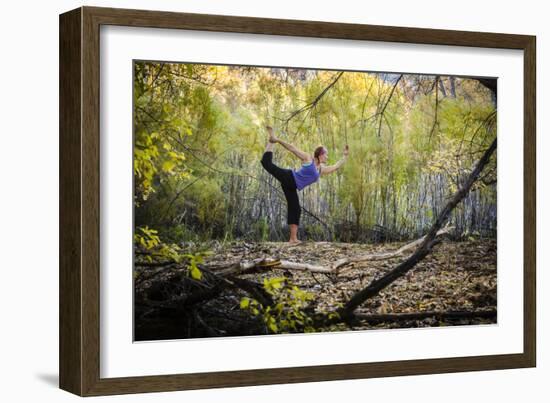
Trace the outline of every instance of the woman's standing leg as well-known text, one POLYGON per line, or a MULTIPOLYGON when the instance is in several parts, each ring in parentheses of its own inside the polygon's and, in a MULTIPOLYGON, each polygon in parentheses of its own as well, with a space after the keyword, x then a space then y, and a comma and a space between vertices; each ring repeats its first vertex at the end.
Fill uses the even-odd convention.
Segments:
POLYGON ((299 202, 299 198, 297 193, 297 189, 283 184, 282 187, 287 203, 288 212, 287 213, 287 222, 289 226, 290 232, 290 236, 289 243, 300 243, 297 237, 298 230, 300 217, 301 213, 301 208, 299 202))
POLYGON ((297 193, 296 184, 291 170, 278 167, 272 162, 273 156, 273 148, 275 143, 271 141, 273 135, 272 131, 268 130, 269 134, 269 139, 264 153, 261 160, 261 163, 265 170, 275 177, 281 184, 287 203, 287 224, 288 222, 290 232, 289 243, 300 243, 297 237, 301 208, 299 202, 299 198, 297 193))

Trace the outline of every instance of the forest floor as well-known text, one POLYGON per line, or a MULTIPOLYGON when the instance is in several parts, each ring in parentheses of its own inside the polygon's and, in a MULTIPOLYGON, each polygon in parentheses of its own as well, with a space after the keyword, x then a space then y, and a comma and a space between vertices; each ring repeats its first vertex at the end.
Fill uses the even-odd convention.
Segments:
MULTIPOLYGON (((476 240, 457 242, 447 240, 434 247, 432 252, 409 272, 360 306, 356 312, 365 315, 379 315, 427 312, 471 312, 497 310, 497 299, 496 240, 476 240)), ((346 303, 355 293, 394 268, 408 257, 410 253, 384 260, 353 263, 334 273, 327 274, 308 271, 260 267, 251 272, 242 273, 238 277, 260 284, 266 279, 277 277, 286 277, 303 290, 313 294, 313 306, 316 312, 329 312, 346 303)), ((136 340, 257 334, 254 329, 249 331, 243 328, 243 313, 239 306, 243 293, 227 290, 199 307, 200 318, 194 310, 194 320, 186 320, 185 325, 177 323, 177 316, 153 314, 143 315, 144 309, 136 309, 136 340), (208 332, 195 331, 198 323, 207 328, 208 332), (220 312, 226 319, 219 319, 220 312)), ((399 248, 406 243, 362 244, 319 242, 304 242, 298 245, 273 242, 252 243, 248 242, 234 242, 225 244, 217 243, 209 245, 213 253, 205 258, 204 267, 213 267, 229 262, 248 261, 260 258, 271 258, 330 267, 338 259, 361 254, 388 252, 399 248)), ((484 324, 496 323, 496 316, 445 318, 433 316, 426 318, 341 324, 329 330, 358 330, 484 324)), ((143 285, 135 288, 137 295, 147 292, 143 285)), ((172 269, 166 268, 163 275, 168 276, 172 269)))

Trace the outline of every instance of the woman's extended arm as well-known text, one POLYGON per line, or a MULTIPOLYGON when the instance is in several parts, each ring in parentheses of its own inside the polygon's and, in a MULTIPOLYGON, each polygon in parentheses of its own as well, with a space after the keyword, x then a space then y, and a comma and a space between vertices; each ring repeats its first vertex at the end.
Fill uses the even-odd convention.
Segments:
POLYGON ((336 171, 346 162, 349 152, 349 147, 346 145, 344 149, 343 158, 339 160, 336 164, 328 166, 325 166, 321 167, 321 175, 326 175, 336 171))
POLYGON ((268 126, 266 127, 270 135, 270 142, 274 143, 278 143, 282 145, 286 149, 291 152, 299 158, 304 162, 308 162, 312 161, 312 156, 302 151, 293 145, 282 140, 278 138, 273 134, 273 129, 268 126))
POLYGON ((309 162, 312 160, 312 156, 298 149, 298 148, 291 144, 277 138, 277 142, 283 146, 286 149, 294 154, 304 162, 309 162))

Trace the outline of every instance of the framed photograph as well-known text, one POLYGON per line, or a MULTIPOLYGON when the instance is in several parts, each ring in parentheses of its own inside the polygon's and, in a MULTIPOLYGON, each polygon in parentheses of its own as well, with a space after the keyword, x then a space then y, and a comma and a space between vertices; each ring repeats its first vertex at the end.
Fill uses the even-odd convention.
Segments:
POLYGON ((84 396, 532 367, 536 365, 535 247, 536 243, 535 68, 535 36, 150 11, 83 7, 60 15, 60 388, 84 396))

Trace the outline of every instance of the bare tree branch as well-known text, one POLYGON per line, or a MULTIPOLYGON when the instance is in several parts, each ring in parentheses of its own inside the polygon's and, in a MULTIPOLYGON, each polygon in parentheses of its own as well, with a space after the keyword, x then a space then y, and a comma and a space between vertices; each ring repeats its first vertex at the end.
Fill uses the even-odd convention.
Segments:
POLYGON ((288 118, 285 119, 285 125, 288 132, 288 124, 294 117, 303 112, 314 108, 317 104, 322 98, 337 82, 340 79, 344 72, 339 72, 330 84, 320 93, 317 96, 313 101, 307 104, 301 108, 291 113, 288 118))
POLYGON ((478 177, 483 169, 489 161, 497 146, 497 139, 495 138, 491 145, 474 167, 468 177, 464 181, 462 186, 453 196, 440 213, 430 230, 414 253, 407 260, 400 264, 394 269, 379 279, 374 280, 370 285, 356 293, 339 312, 341 318, 348 318, 353 316, 354 310, 368 299, 376 295, 383 289, 412 269, 415 265, 431 252, 432 247, 436 244, 436 235, 448 218, 450 214, 459 202, 463 200, 478 177))
POLYGON ((439 99, 439 95, 438 93, 439 91, 437 83, 440 82, 440 77, 436 76, 434 84, 435 94, 435 109, 434 120, 429 136, 429 142, 431 142, 432 137, 436 127, 438 124, 438 117, 439 99))
POLYGON ((390 102, 396 88, 401 79, 402 79, 403 75, 401 74, 396 81, 393 86, 388 97, 387 98, 380 112, 376 114, 380 115, 379 119, 378 132, 378 137, 380 137, 381 133, 382 122, 384 115, 386 109, 389 103, 390 102))

